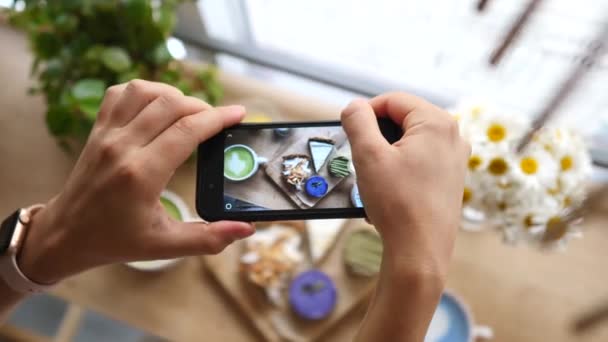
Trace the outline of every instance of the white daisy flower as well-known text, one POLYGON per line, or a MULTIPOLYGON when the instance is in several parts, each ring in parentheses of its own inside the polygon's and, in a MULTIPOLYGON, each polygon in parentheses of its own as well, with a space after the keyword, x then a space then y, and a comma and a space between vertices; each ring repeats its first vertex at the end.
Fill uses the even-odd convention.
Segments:
POLYGON ((555 230, 557 220, 563 214, 563 210, 581 203, 585 197, 585 185, 591 170, 591 161, 583 139, 578 135, 568 129, 560 128, 545 128, 535 136, 523 154, 515 153, 515 147, 529 126, 529 120, 516 116, 498 115, 488 107, 465 104, 458 107, 454 115, 458 118, 462 136, 472 144, 472 153, 469 159, 463 199, 464 213, 471 210, 481 215, 489 224, 500 228, 506 241, 510 243, 524 242, 537 247, 552 246, 561 246, 572 237, 578 234, 575 224, 555 230))
POLYGON ((553 189, 557 187, 558 178, 559 172, 558 167, 552 155, 543 149, 533 145, 524 151, 524 153, 518 156, 515 169, 516 176, 523 180, 524 185, 531 191, 547 191, 544 189, 553 189))

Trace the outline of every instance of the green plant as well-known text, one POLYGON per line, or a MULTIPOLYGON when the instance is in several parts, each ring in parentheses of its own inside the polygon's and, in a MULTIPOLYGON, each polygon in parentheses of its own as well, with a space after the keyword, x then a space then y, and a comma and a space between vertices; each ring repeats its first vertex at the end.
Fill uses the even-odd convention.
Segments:
POLYGON ((166 46, 166 40, 170 35, 175 25, 175 11, 181 0, 22 0, 15 0, 9 13, 10 23, 27 33, 34 56, 31 72, 38 82, 30 91, 44 94, 47 104, 46 122, 50 132, 65 146, 75 138, 81 141, 85 140, 95 120, 100 103, 108 86, 137 78, 159 81, 174 85, 187 94, 201 98, 214 106, 222 97, 222 89, 218 82, 215 69, 211 67, 192 72, 186 71, 183 65, 172 58, 166 46))

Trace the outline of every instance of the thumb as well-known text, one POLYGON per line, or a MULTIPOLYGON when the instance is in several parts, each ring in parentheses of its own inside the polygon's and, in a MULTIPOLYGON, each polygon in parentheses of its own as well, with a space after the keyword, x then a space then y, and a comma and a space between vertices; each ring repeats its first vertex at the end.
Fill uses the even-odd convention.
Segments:
POLYGON ((214 223, 200 222, 173 222, 169 228, 169 235, 165 240, 167 249, 165 253, 174 255, 174 257, 195 255, 212 254, 218 254, 233 242, 250 236, 255 232, 255 228, 251 223, 227 221, 212 222, 214 223))
POLYGON ((384 147, 388 143, 382 134, 379 127, 376 114, 373 109, 367 101, 363 99, 355 99, 342 111, 341 118, 342 124, 345 131, 354 154, 361 155, 365 155, 370 152, 384 147))

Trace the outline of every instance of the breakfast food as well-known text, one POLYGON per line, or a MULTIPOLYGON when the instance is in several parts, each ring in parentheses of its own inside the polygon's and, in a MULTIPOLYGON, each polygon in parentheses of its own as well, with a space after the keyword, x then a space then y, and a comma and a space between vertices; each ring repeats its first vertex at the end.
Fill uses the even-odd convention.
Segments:
POLYGON ((337 303, 337 290, 335 284, 328 275, 318 270, 310 270, 301 273, 295 277, 290 286, 289 291, 289 302, 294 313, 300 317, 307 320, 319 320, 328 317, 334 309, 337 303))
POLYGON ((351 174, 350 165, 350 159, 345 156, 339 156, 332 159, 328 165, 329 172, 332 176, 342 178, 349 176, 351 174))
POLYGON ((326 180, 321 176, 313 176, 307 180, 306 185, 306 192, 310 197, 320 198, 327 194, 329 186, 326 180))
POLYGON ((300 250, 301 236, 297 230, 290 226, 279 224, 275 224, 267 228, 258 230, 256 234, 247 239, 244 253, 241 257, 241 266, 248 280, 264 289, 268 297, 271 302, 278 305, 281 300, 281 290, 286 287, 286 283, 299 264, 304 260, 303 254, 300 250))
POLYGON ((308 140, 308 146, 315 170, 318 173, 327 160, 334 149, 335 142, 334 140, 320 137, 313 137, 308 140))
POLYGON ((382 255, 383 247, 381 239, 378 233, 371 229, 360 229, 352 233, 346 238, 343 255, 345 264, 349 271, 356 275, 365 276, 374 276, 379 272, 382 259, 382 255))
POLYGON ((283 160, 282 164, 283 168, 282 175, 286 182, 294 186, 296 190, 301 191, 304 183, 312 173, 310 166, 310 159, 307 155, 297 154, 283 156, 283 160))
POLYGON ((318 265, 325 257, 334 246, 342 230, 343 230, 346 219, 329 219, 327 220, 313 220, 307 221, 306 226, 309 250, 310 255, 314 264, 318 265))

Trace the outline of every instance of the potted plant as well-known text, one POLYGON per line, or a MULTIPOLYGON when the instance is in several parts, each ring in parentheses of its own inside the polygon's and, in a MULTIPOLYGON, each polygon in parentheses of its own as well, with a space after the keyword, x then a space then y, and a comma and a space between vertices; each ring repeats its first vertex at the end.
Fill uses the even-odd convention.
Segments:
POLYGON ((46 122, 49 130, 62 146, 69 149, 75 143, 80 146, 86 139, 94 122, 106 88, 111 85, 137 78, 163 82, 176 86, 186 94, 200 98, 215 106, 221 98, 223 93, 214 68, 206 67, 193 72, 171 56, 166 46, 166 40, 171 34, 176 20, 175 11, 181 0, 73 0, 65 1, 15 0, 9 14, 11 25, 26 31, 34 57, 30 72, 37 81, 34 87, 29 90, 33 94, 42 94, 47 102, 46 122))

